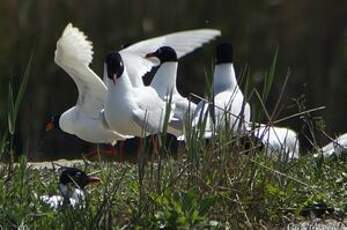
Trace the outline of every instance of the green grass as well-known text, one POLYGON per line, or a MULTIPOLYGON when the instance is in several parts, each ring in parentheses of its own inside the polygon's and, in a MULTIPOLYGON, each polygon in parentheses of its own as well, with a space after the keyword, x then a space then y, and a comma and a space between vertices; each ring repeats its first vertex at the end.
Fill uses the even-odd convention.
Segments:
POLYGON ((28 167, 25 157, 9 171, 5 166, 0 168, 0 224, 7 229, 28 226, 33 229, 48 229, 58 227, 64 229, 119 229, 123 228, 138 229, 157 229, 161 228, 172 229, 217 229, 229 227, 233 229, 283 226, 292 221, 302 219, 300 212, 303 207, 319 202, 324 202, 336 210, 335 215, 345 216, 347 211, 347 165, 345 159, 334 159, 314 158, 309 155, 298 160, 285 163, 267 158, 261 152, 238 145, 238 137, 224 130, 207 145, 196 135, 175 160, 163 147, 161 154, 151 155, 146 151, 142 152, 139 163, 135 165, 124 163, 105 162, 81 163, 78 167, 89 172, 99 171, 98 175, 103 179, 100 185, 87 187, 88 195, 86 205, 80 209, 63 208, 55 211, 43 204, 38 198, 42 194, 57 193, 58 173, 53 170, 45 169, 39 170, 28 167))
POLYGON ((223 228, 230 226, 238 228, 269 226, 282 226, 294 219, 300 219, 300 211, 304 206, 323 201, 343 215, 347 213, 347 195, 346 191, 347 181, 347 165, 345 161, 333 159, 329 160, 318 158, 304 157, 299 160, 284 164, 267 159, 256 153, 241 156, 235 151, 239 146, 230 146, 213 150, 201 148, 199 164, 184 156, 174 160, 168 157, 164 160, 157 156, 155 160, 142 165, 132 165, 124 163, 100 162, 78 165, 89 172, 101 170, 98 174, 102 179, 101 184, 87 188, 88 193, 86 206, 80 209, 63 208, 55 211, 44 205, 37 197, 44 194, 57 193, 58 173, 53 170, 37 170, 28 168, 24 157, 10 173, 4 167, 0 172, 0 224, 6 228, 15 228, 25 225, 33 229, 49 229, 58 226, 64 229, 82 229, 109 228, 118 229, 126 226, 132 228, 159 229, 161 225, 167 229, 180 228, 184 229, 223 228))

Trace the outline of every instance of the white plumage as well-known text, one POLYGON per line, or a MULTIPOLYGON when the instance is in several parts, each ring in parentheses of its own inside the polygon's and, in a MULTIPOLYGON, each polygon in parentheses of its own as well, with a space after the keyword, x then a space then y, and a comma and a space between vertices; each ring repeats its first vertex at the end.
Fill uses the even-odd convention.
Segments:
POLYGON ((191 52, 205 43, 213 39, 221 34, 219 30, 204 29, 198 30, 186 31, 168 35, 163 38, 151 39, 146 42, 150 42, 148 48, 152 49, 151 54, 160 59, 161 64, 154 77, 151 83, 151 87, 153 87, 161 98, 166 101, 171 95, 171 102, 175 107, 173 118, 170 122, 168 128, 168 132, 178 137, 183 136, 184 126, 185 122, 191 122, 190 116, 191 117, 196 108, 196 104, 193 103, 179 93, 176 86, 178 62, 178 59, 190 52, 191 52), (158 50, 157 44, 163 44, 158 50), (167 60, 162 56, 171 57, 167 60), (153 52, 155 47, 156 52, 153 52))
POLYGON ((297 136, 296 132, 288 128, 281 127, 269 126, 261 124, 250 132, 263 143, 267 155, 281 160, 286 161, 294 159, 299 158, 299 140, 297 136))
MULTIPOLYGON (((166 46, 170 46, 176 51, 178 59, 193 51, 207 42, 216 37, 221 35, 221 32, 219 30, 209 29, 198 29, 196 30, 192 30, 177 32, 145 40, 134 44, 122 50, 125 52, 135 53, 143 57, 147 54, 156 50, 161 47, 166 46)), ((120 51, 123 59, 122 51, 120 51)))
MULTIPOLYGON (((131 135, 144 136, 148 134, 161 132, 164 119, 167 97, 170 92, 175 88, 177 93, 173 96, 175 101, 171 106, 178 109, 176 115, 179 115, 178 111, 182 106, 186 106, 185 102, 179 101, 178 94, 176 87, 176 79, 177 63, 169 69, 164 68, 159 71, 156 79, 150 87, 146 87, 138 81, 146 72, 150 71, 153 66, 157 64, 156 60, 143 58, 148 54, 163 46, 170 46, 177 51, 177 57, 179 58, 199 47, 220 34, 220 31, 204 29, 202 30, 194 30, 175 33, 139 42, 120 51, 119 54, 124 64, 124 72, 121 78, 116 80, 116 84, 112 84, 110 80, 106 81, 109 88, 108 100, 105 104, 106 119, 110 126, 122 133, 131 135), (157 93, 152 87, 156 87, 157 93), (167 81, 160 80, 165 78, 167 81), (118 112, 115 108, 119 108, 118 112)), ((173 132, 177 130, 182 130, 182 125, 179 121, 179 117, 173 117, 170 114, 170 124, 176 129, 170 128, 173 132)), ((104 71, 104 78, 105 80, 108 72, 104 71)))
POLYGON ((208 29, 199 29, 197 30, 193 30, 177 32, 153 38, 141 41, 123 49, 119 52, 124 62, 130 80, 133 86, 136 87, 143 86, 142 77, 143 75, 151 70, 153 66, 160 64, 150 59, 144 58, 147 53, 153 52, 159 48, 163 46, 169 46, 173 48, 177 53, 178 58, 180 58, 196 49, 222 33, 218 30, 208 29))
MULTIPOLYGON (((64 202, 66 202, 63 196, 61 195, 44 195, 40 196, 40 198, 41 201, 49 206, 53 209, 56 210, 64 205, 64 202)), ((73 208, 83 207, 85 199, 85 195, 83 190, 76 188, 75 188, 73 193, 70 198, 69 196, 68 199, 68 204, 73 208)))
POLYGON ((242 92, 238 85, 233 64, 233 54, 232 45, 229 43, 224 43, 217 46, 216 53, 216 63, 213 76, 213 89, 214 94, 213 103, 214 105, 213 110, 207 108, 213 105, 208 105, 206 101, 202 101, 198 104, 193 121, 193 126, 196 126, 199 120, 207 116, 206 133, 211 133, 213 130, 213 122, 216 128, 227 126, 232 130, 239 133, 243 133, 250 121, 251 109, 248 103, 246 102, 242 92))
POLYGON ((107 79, 109 87, 105 103, 105 117, 109 126, 118 131, 125 134, 141 137, 161 132, 163 125, 166 112, 166 103, 160 98, 155 90, 151 87, 133 87, 128 76, 127 70, 119 53, 111 53, 106 58, 106 69, 115 68, 118 73, 107 73, 112 79, 107 79))
MULTIPOLYGON (((177 60, 173 60, 162 63, 154 77, 151 83, 151 87, 155 89, 161 99, 162 99, 168 102, 171 96, 171 104, 175 105, 175 109, 173 112, 173 118, 168 125, 168 132, 178 137, 183 135, 184 127, 185 122, 190 122, 190 119, 188 119, 193 113, 197 105, 185 98, 178 92, 176 85, 177 72, 178 62, 177 60)), ((174 49, 168 48, 166 49, 161 48, 161 53, 165 52, 165 50, 169 50, 174 57, 176 57, 174 49)))
POLYGON ((83 190, 88 184, 101 181, 99 177, 88 175, 84 172, 76 168, 62 167, 59 180, 59 189, 60 195, 43 195, 38 198, 43 202, 48 205, 52 208, 56 210, 60 207, 65 206, 65 207, 80 208, 85 205, 85 191, 83 190))
MULTIPOLYGON (((193 114, 192 123, 192 127, 198 128, 200 129, 204 129, 203 136, 204 139, 207 139, 212 138, 214 130, 214 125, 212 117, 210 110, 212 105, 209 105, 208 101, 202 100, 197 104, 197 105, 193 114)), ((186 137, 181 137, 184 138, 186 137)))
POLYGON ((340 156, 343 152, 347 152, 347 133, 341 135, 323 147, 322 147, 317 155, 319 154, 323 154, 324 157, 328 157, 334 155, 332 154, 337 154, 335 155, 340 156))
POLYGON ((245 129, 245 125, 249 123, 250 119, 251 111, 249 104, 246 102, 242 92, 237 83, 234 68, 232 63, 223 63, 215 65, 214 78, 214 106, 214 114, 216 127, 227 125, 235 131, 239 132, 243 132, 245 129))
MULTIPOLYGON (((80 30, 69 23, 66 27, 61 37, 58 41, 55 53, 55 62, 69 74, 77 86, 79 95, 76 105, 62 114, 59 121, 59 125, 62 130, 68 133, 73 134, 86 141, 94 143, 108 143, 115 144, 117 140, 122 140, 130 137, 113 130, 110 130, 105 121, 103 110, 107 91, 107 86, 102 81, 89 67, 93 57, 92 44, 80 30)), ((142 41, 126 48, 120 51, 126 67, 129 73, 129 78, 133 87, 143 87, 142 76, 158 63, 152 61, 144 58, 145 54, 156 49, 163 45, 169 45, 174 47, 179 51, 179 55, 182 56, 195 49, 212 38, 211 37, 221 33, 216 30, 197 30, 175 33, 142 41)))

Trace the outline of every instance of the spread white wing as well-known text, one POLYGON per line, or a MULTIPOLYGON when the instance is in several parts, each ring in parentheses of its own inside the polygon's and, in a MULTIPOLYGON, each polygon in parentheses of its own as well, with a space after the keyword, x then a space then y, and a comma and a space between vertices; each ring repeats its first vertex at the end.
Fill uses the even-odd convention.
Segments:
POLYGON ((102 81, 89 67, 89 65, 93 58, 93 50, 92 44, 82 32, 78 28, 74 27, 69 23, 66 27, 57 43, 57 46, 55 52, 55 63, 66 71, 74 81, 77 86, 79 95, 76 105, 79 109, 90 117, 97 118, 104 105, 107 89, 105 85, 102 81))
POLYGON ((146 73, 150 71, 152 67, 158 64, 152 60, 146 59, 144 58, 147 53, 153 52, 157 49, 163 46, 169 46, 176 50, 179 59, 180 58, 189 53, 218 36, 222 35, 219 30, 207 29, 199 29, 197 30, 193 30, 178 32, 166 35, 145 40, 134 44, 120 51, 120 53, 123 59, 128 73, 131 81, 136 84, 141 84, 143 85, 141 77, 146 73), (137 81, 140 79, 141 83, 137 81), (135 77, 138 79, 133 79, 135 77))

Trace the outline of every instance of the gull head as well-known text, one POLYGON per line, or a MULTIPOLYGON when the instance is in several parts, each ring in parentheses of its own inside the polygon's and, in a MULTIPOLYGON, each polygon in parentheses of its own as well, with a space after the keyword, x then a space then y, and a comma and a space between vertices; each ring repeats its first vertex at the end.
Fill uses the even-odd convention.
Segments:
POLYGON ((100 178, 96 177, 97 176, 87 175, 86 173, 79 169, 70 167, 64 167, 64 168, 60 175, 59 182, 59 187, 60 191, 64 197, 71 197, 78 189, 78 191, 84 189, 84 187, 88 185, 89 184, 96 183, 100 182, 100 178))
POLYGON ((232 63, 233 61, 233 47, 231 43, 220 43, 216 48, 216 64, 228 63, 232 63))
POLYGON ((124 71, 124 65, 123 60, 121 56, 118 52, 111 52, 106 56, 105 61, 107 72, 107 77, 111 80, 112 80, 115 85, 115 83, 116 79, 121 77, 124 71))
POLYGON ((176 51, 171 47, 167 46, 163 46, 156 50, 155 52, 149 53, 145 56, 146 58, 150 59, 154 58, 159 60, 160 62, 160 64, 167 62, 177 62, 178 60, 176 51))

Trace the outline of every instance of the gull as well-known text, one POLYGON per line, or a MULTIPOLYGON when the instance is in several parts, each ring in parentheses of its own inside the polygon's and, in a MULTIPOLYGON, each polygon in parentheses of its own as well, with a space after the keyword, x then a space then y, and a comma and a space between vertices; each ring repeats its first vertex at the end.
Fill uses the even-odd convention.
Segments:
POLYGON ((233 47, 231 43, 222 43, 217 46, 216 51, 216 56, 215 67, 213 75, 213 90, 214 96, 212 105, 210 105, 204 100, 200 101, 194 113, 193 126, 196 126, 202 118, 207 117, 206 128, 206 133, 212 133, 213 127, 213 122, 217 129, 226 126, 237 133, 242 133, 245 131, 250 120, 251 110, 250 105, 246 102, 242 92, 238 85, 236 78, 233 62, 233 47))
POLYGON ((106 97, 107 89, 103 82, 89 67, 93 57, 92 43, 87 40, 85 35, 71 24, 68 24, 57 42, 54 59, 56 64, 66 71, 75 83, 78 89, 78 99, 75 106, 64 112, 59 118, 59 126, 63 131, 77 136, 83 140, 94 143, 109 143, 113 145, 119 140, 125 140, 127 137, 115 131, 108 128, 104 118, 103 109, 105 97, 106 97))
POLYGON ((53 209, 57 210, 60 206, 66 205, 70 206, 74 208, 81 207, 85 199, 85 193, 84 188, 89 184, 95 183, 100 181, 99 177, 88 175, 83 171, 76 168, 68 167, 63 167, 62 171, 59 178, 59 187, 60 195, 44 195, 40 196, 40 200, 44 203, 48 205, 53 209))
POLYGON ((341 135, 320 149, 319 152, 314 156, 319 156, 317 155, 321 154, 325 157, 327 157, 331 156, 335 154, 338 156, 340 156, 347 151, 347 133, 341 135))
POLYGON ((160 62, 160 66, 155 75, 152 81, 150 86, 154 88, 158 94, 160 98, 166 101, 171 99, 171 103, 175 105, 174 116, 173 114, 174 119, 168 125, 168 132, 178 137, 183 136, 183 128, 185 123, 192 113, 196 108, 196 104, 193 103, 179 93, 176 86, 178 59, 176 51, 172 48, 168 46, 163 46, 158 49, 154 52, 146 54, 146 58, 157 58, 160 62))
POLYGON ((151 134, 161 133, 165 119, 165 114, 168 113, 166 102, 161 99, 155 90, 151 87, 133 87, 129 78, 125 64, 120 53, 116 52, 110 52, 105 59, 105 66, 107 75, 108 85, 109 86, 105 103, 105 117, 108 124, 111 128, 120 132, 126 135, 130 135, 140 137, 145 137, 151 134))
POLYGON ((216 61, 215 68, 213 76, 214 108, 214 119, 216 127, 228 125, 232 130, 239 132, 240 130, 241 132, 245 130, 245 124, 249 123, 250 119, 251 111, 250 105, 246 102, 242 92, 237 82, 233 62, 233 47, 231 43, 223 43, 218 45, 216 51, 216 61))
POLYGON ((250 134, 262 143, 262 146, 265 150, 267 156, 276 158, 282 161, 287 161, 299 158, 299 140, 296 132, 291 129, 283 127, 279 127, 262 124, 258 124, 254 123, 254 129, 250 128, 248 129, 250 134))
MULTIPOLYGON (((59 117, 59 126, 63 131, 77 136, 86 141, 94 143, 110 143, 113 145, 119 140, 123 140, 131 137, 110 129, 105 121, 103 109, 107 91, 107 86, 89 67, 93 57, 92 44, 80 30, 69 23, 66 27, 61 37, 58 41, 55 53, 55 62, 69 74, 77 86, 79 94, 76 105, 65 112, 59 117)), ((142 41, 134 44, 120 51, 129 75, 132 86, 139 87, 143 86, 142 77, 145 73, 151 70, 157 63, 144 58, 145 54, 165 44, 175 47, 178 51, 180 57, 192 51, 216 36, 220 35, 220 31, 216 30, 202 29, 203 30, 184 31, 142 41)))

